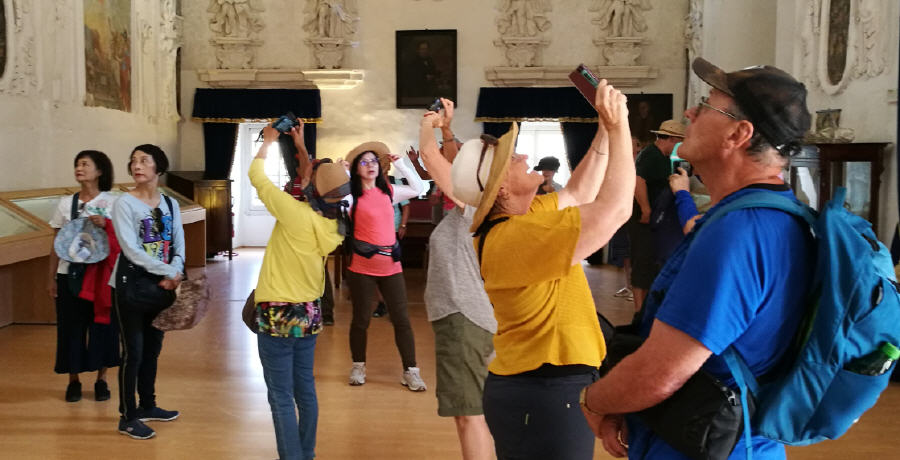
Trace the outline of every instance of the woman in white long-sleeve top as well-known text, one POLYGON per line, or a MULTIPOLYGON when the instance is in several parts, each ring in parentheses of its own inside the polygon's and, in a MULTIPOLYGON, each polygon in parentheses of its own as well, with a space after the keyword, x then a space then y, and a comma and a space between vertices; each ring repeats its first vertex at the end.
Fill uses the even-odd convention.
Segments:
POLYGON ((406 287, 400 262, 399 243, 394 228, 394 204, 416 197, 424 191, 424 182, 406 167, 399 156, 391 154, 387 146, 380 142, 367 142, 353 149, 345 159, 350 165, 352 204, 350 209, 351 229, 348 243, 352 254, 348 277, 353 307, 353 315, 350 331, 350 345, 353 363, 349 380, 350 385, 363 385, 366 379, 366 360, 367 330, 371 317, 376 285, 384 298, 394 330, 395 341, 401 356, 403 370, 401 383, 413 391, 423 391, 427 388, 422 380, 416 363, 414 337, 407 311, 406 287), (390 159, 401 176, 407 178, 409 185, 389 185, 384 177, 379 159, 390 159))
POLYGON ((168 290, 176 290, 184 275, 185 244, 180 211, 177 201, 164 197, 157 188, 159 179, 168 169, 168 160, 161 148, 146 143, 135 148, 131 154, 127 169, 136 183, 136 188, 118 198, 113 208, 112 219, 121 252, 109 284, 116 288, 114 302, 121 332, 123 362, 119 369, 119 432, 137 439, 149 439, 156 434, 143 421, 171 421, 178 417, 179 411, 164 410, 156 405, 155 386, 158 358, 161 350, 164 333, 150 324, 162 308, 151 308, 130 304, 123 295, 124 277, 118 275, 124 273, 124 264, 130 263, 143 269, 150 274, 162 276, 159 287, 168 290), (139 406, 135 397, 135 390, 139 396, 139 406))

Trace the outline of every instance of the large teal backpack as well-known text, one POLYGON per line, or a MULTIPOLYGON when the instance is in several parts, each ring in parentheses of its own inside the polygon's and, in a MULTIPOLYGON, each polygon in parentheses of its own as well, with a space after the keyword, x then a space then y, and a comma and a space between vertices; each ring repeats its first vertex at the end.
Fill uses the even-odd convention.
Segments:
POLYGON ((878 375, 864 375, 847 370, 848 364, 878 349, 884 341, 900 347, 900 295, 889 250, 878 241, 869 223, 843 207, 846 189, 838 188, 834 197, 820 214, 788 198, 765 192, 747 194, 726 205, 710 219, 714 220, 733 210, 759 207, 779 209, 800 217, 808 222, 816 240, 817 252, 816 269, 810 305, 792 349, 787 355, 783 366, 759 383, 733 347, 727 348, 723 355, 741 391, 743 407, 747 407, 748 392, 754 398, 756 410, 752 417, 745 411, 744 432, 748 459, 753 458, 749 426, 757 434, 789 445, 803 445, 840 437, 867 410, 875 404, 880 393, 887 387, 892 368, 878 375))

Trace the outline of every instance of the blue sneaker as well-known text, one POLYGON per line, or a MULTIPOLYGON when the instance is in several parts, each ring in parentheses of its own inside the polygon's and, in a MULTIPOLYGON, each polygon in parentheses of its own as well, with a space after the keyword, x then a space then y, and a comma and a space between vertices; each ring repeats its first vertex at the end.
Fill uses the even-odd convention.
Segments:
POLYGON ((155 436, 155 431, 146 425, 141 420, 137 419, 129 421, 121 418, 118 427, 118 431, 122 434, 129 436, 135 439, 144 440, 149 439, 155 436))
POLYGON ((141 422, 154 421, 170 421, 175 420, 179 415, 180 412, 165 410, 156 406, 150 409, 140 408, 137 409, 137 417, 141 422))

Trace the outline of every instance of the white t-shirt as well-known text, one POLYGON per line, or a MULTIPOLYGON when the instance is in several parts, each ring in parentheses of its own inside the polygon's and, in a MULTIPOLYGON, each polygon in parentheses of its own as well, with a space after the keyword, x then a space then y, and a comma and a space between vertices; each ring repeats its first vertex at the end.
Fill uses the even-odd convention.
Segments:
MULTIPOLYGON (((84 217, 98 215, 111 219, 112 206, 116 199, 116 195, 105 191, 100 193, 87 203, 83 201, 79 198, 77 217, 84 217)), ((66 224, 71 221, 71 210, 72 200, 74 195, 68 195, 61 198, 55 211, 53 216, 49 222, 50 226, 57 229, 61 228, 66 224)), ((57 270, 57 274, 67 274, 70 262, 60 259, 57 270)))

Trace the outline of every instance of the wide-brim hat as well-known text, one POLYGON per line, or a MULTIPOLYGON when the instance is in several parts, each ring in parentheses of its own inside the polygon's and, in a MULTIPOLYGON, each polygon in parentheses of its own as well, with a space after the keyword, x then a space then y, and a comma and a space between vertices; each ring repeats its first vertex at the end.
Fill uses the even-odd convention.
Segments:
POLYGON ((75 263, 91 264, 105 259, 109 254, 109 244, 106 231, 96 226, 84 217, 72 220, 61 228, 54 241, 54 250, 60 259, 75 263))
POLYGON ((499 139, 496 145, 487 145, 485 140, 479 139, 469 140, 463 144, 453 162, 451 169, 451 175, 454 196, 468 205, 476 208, 470 231, 474 232, 489 213, 493 206, 500 188, 506 177, 518 133, 518 127, 516 123, 512 123, 511 129, 499 139))
POLYGON ((684 138, 686 129, 684 124, 673 120, 667 120, 661 123, 659 130, 650 130, 651 133, 659 134, 668 136, 679 137, 684 138))
POLYGON ((390 169, 391 163, 390 155, 391 153, 387 145, 381 142, 375 141, 371 141, 360 144, 349 152, 344 159, 346 161, 352 165, 353 162, 356 157, 366 152, 373 152, 376 156, 378 158, 382 173, 386 173, 390 169))
POLYGON ((316 191, 323 200, 329 203, 335 203, 340 201, 345 197, 350 194, 350 178, 346 169, 339 163, 321 163, 316 170, 314 180, 316 191))

